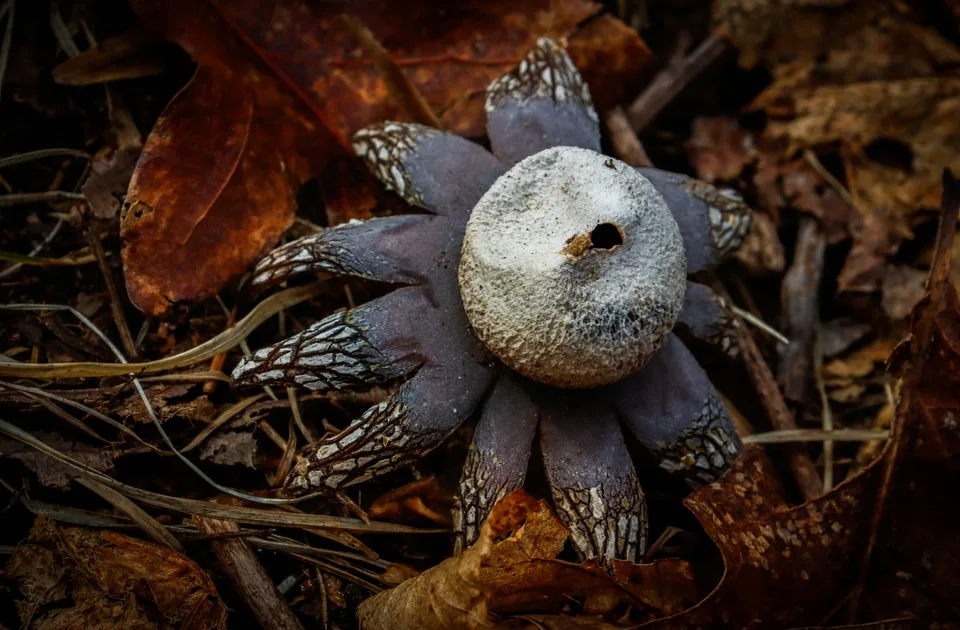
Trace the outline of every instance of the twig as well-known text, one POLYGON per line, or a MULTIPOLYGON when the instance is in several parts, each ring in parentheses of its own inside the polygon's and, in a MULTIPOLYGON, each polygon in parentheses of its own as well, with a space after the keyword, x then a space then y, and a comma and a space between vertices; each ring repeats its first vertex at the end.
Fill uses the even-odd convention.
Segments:
POLYGON ((270 527, 291 527, 364 533, 439 533, 447 530, 435 528, 418 528, 390 523, 378 522, 366 523, 358 519, 280 510, 225 505, 220 503, 171 496, 140 489, 123 483, 80 462, 66 454, 60 452, 28 433, 4 420, 0 420, 0 432, 25 444, 125 495, 142 503, 184 514, 207 516, 246 524, 270 527))
POLYGON ((101 241, 101 232, 98 220, 91 217, 87 233, 87 242, 97 261, 108 291, 112 316, 124 349, 128 357, 136 358, 138 354, 123 309, 120 292, 117 286, 116 280, 107 260, 101 241))
POLYGON ((735 305, 731 304, 730 309, 745 321, 765 333, 772 337, 782 344, 789 345, 790 341, 786 336, 766 322, 749 311, 743 309, 735 305))
POLYGON ((93 438, 106 444, 110 444, 110 440, 103 437, 80 420, 53 403, 41 396, 31 392, 21 392, 26 396, 49 411, 54 415, 62 419, 79 430, 93 438))
MULTIPOLYGON (((219 563, 262 627, 273 630, 303 630, 302 625, 259 562, 246 541, 240 538, 211 540, 211 545, 219 563)), ((235 523, 194 515, 193 520, 200 532, 206 534, 230 533, 240 531, 235 523)))
POLYGON ((99 495, 105 500, 127 516, 157 543, 164 545, 176 551, 183 552, 183 547, 175 537, 154 518, 126 497, 115 490, 104 485, 93 479, 80 477, 77 481, 99 495))
POLYGON ((816 219, 805 215, 801 220, 793 261, 783 280, 781 287, 781 309, 785 331, 790 339, 790 344, 780 349, 780 362, 778 368, 778 380, 786 398, 797 403, 806 402, 812 349, 819 321, 819 292, 823 269, 826 246, 826 239, 816 219))
POLYGON ((829 183, 842 198, 856 211, 861 215, 865 214, 858 206, 850 193, 822 164, 814 152, 807 148, 804 152, 805 161, 825 180, 829 183))
POLYGON ((869 429, 845 429, 837 430, 807 429, 796 429, 753 434, 743 437, 743 443, 773 444, 778 443, 809 442, 817 442, 830 443, 834 441, 865 442, 869 441, 884 440, 889 438, 889 431, 869 429))
MULTIPOLYGON (((786 404, 769 367, 766 363, 749 330, 743 325, 738 326, 741 352, 755 389, 774 429, 780 431, 797 429, 793 415, 786 404)), ((801 492, 806 499, 811 499, 822 495, 822 484, 817 469, 808 452, 802 445, 787 446, 788 463, 801 492)))
POLYGON ((56 3, 52 3, 49 16, 50 25, 56 39, 62 50, 70 57, 77 57, 81 52, 72 38, 56 3))
MULTIPOLYGON (((211 359, 210 371, 222 371, 227 356, 227 352, 222 352, 211 359)), ((216 390, 217 380, 210 380, 204 384, 203 392, 207 394, 212 394, 216 390)), ((236 320, 236 307, 227 311, 226 327, 233 326, 236 320)), ((221 300, 217 300, 221 302, 221 306, 225 308, 225 304, 221 300)))
POLYGON ((283 438, 266 420, 259 422, 258 426, 271 441, 282 450, 286 450, 286 442, 283 438))
POLYGON ((10 156, 6 158, 0 158, 0 168, 6 167, 48 157, 77 157, 90 160, 90 154, 83 150, 68 148, 48 148, 31 151, 10 156))
POLYGON ((652 162, 646 152, 642 144, 631 126, 623 107, 618 105, 607 113, 605 121, 616 156, 631 166, 638 167, 645 167, 652 166, 652 162))
POLYGON ((0 207, 11 207, 15 206, 46 202, 50 203, 54 202, 71 201, 84 201, 85 197, 81 193, 59 190, 52 190, 52 191, 28 193, 17 193, 0 195, 0 207))
MULTIPOLYGON (((114 376, 132 374, 150 374, 196 364, 211 358, 220 352, 230 349, 241 343, 250 332, 279 311, 316 296, 320 290, 320 282, 286 290, 275 294, 257 304, 250 312, 235 325, 202 344, 182 353, 154 361, 139 363, 123 363, 117 364, 89 362, 37 364, 33 363, 14 363, 0 362, 0 376, 9 376, 23 378, 76 378, 114 376)), ((0 310, 65 310, 59 306, 26 304, 0 305, 0 310)))
POLYGON ((125 425, 102 413, 88 406, 58 394, 41 389, 18 384, 0 381, 0 388, 18 391, 30 397, 37 396, 56 401, 84 412, 108 424, 121 432, 130 436, 153 451, 160 453, 160 449, 146 442, 135 432, 125 425))
POLYGON ((704 70, 715 62, 730 46, 725 30, 719 29, 710 33, 704 41, 690 54, 675 64, 671 64, 658 73, 647 87, 627 109, 627 116, 635 132, 640 133, 651 123, 670 102, 704 70))
POLYGON ((288 387, 287 392, 294 421, 306 440, 308 445, 314 443, 317 439, 309 428, 305 424, 303 420, 298 401, 296 391, 294 387, 288 387))
POLYGON ((8 0, 2 8, 0 8, 0 19, 3 19, 3 15, 6 14, 7 23, 2 42, 0 42, 0 95, 2 95, 3 81, 6 69, 8 65, 13 36, 16 3, 15 0, 8 0))
POLYGON ((205 440, 211 434, 224 424, 261 398, 265 394, 258 394, 244 399, 232 405, 221 413, 216 419, 209 424, 186 446, 181 449, 181 452, 187 452, 193 449, 205 440))
MULTIPOLYGON (((266 498, 248 494, 220 484, 214 480, 176 448, 156 414, 154 409, 139 379, 134 376, 133 384, 136 391, 143 403, 148 416, 151 420, 161 437, 172 453, 200 478, 209 485, 219 491, 234 497, 256 503, 275 504, 292 504, 325 494, 318 492, 291 499, 277 498, 266 498)), ((104 342, 120 363, 127 364, 127 359, 106 334, 75 308, 65 305, 19 305, 21 310, 57 310, 69 312, 92 331, 104 342)))
MULTIPOLYGON (((822 336, 821 331, 818 329, 814 346, 814 376, 821 403, 821 424, 824 432, 833 432, 834 425, 832 411, 826 389, 823 374, 823 359, 822 336)), ((834 440, 824 440, 823 445, 823 453, 824 471, 823 480, 825 493, 832 490, 834 481, 834 440)))
POLYGON ((288 437, 283 448, 282 456, 276 471, 272 476, 268 476, 268 481, 272 487, 277 487, 283 484, 292 467, 297 450, 297 436, 295 423, 292 417, 288 422, 288 437))

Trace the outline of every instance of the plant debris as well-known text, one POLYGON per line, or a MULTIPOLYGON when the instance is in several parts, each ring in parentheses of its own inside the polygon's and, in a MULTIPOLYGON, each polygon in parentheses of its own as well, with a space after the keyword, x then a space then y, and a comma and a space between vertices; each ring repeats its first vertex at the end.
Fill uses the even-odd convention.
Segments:
MULTIPOLYGON (((960 625, 956 486, 960 485, 960 240, 955 239, 960 205, 960 9, 947 0, 694 0, 679 3, 469 0, 451 3, 373 1, 0 0, 0 585, 0 628, 477 628, 610 630, 628 628, 950 628, 960 625), (381 282, 327 276, 262 294, 252 270, 277 245, 353 221, 412 213, 402 196, 384 190, 350 148, 354 132, 387 120, 423 123, 488 146, 486 87, 518 64, 542 37, 558 42, 582 74, 597 111, 603 151, 635 166, 684 173, 741 196, 753 212, 751 228, 733 259, 692 276, 733 311, 731 351, 683 338, 719 393, 746 447, 717 481, 687 485, 667 475, 627 440, 651 508, 647 551, 636 561, 577 561, 575 537, 552 506, 544 459, 533 454, 525 486, 497 500, 475 543, 453 555, 450 533, 458 507, 457 481, 478 424, 471 417, 434 451, 375 479, 294 500, 282 482, 317 445, 350 436, 340 431, 371 405, 386 405, 405 379, 384 380, 368 390, 307 392, 273 386, 234 390, 230 374, 245 356, 387 293, 381 282)), ((440 327, 424 309, 389 325, 440 327)), ((428 239, 421 233, 409 251, 423 253, 428 239)), ((584 411, 585 427, 602 421, 584 411)))

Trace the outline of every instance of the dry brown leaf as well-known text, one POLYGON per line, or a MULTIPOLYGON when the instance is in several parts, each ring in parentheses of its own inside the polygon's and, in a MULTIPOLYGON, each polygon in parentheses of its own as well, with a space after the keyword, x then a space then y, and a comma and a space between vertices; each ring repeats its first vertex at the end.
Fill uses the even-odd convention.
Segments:
POLYGON ((956 527, 960 512, 955 496, 960 479, 960 303, 950 278, 951 252, 960 213, 960 184, 945 176, 945 193, 935 253, 930 269, 929 293, 913 312, 911 334, 898 348, 891 360, 892 371, 903 378, 900 401, 886 458, 889 468, 883 484, 878 491, 878 505, 873 517, 872 557, 860 567, 864 585, 859 607, 869 618, 914 617, 926 620, 930 627, 957 627, 960 586, 955 562, 960 555, 956 527))
MULTIPOLYGON (((148 386, 145 391, 159 421, 164 422, 175 418, 205 424, 216 416, 214 404, 204 395, 195 395, 191 392, 199 387, 197 383, 178 383, 174 384, 148 386)), ((115 409, 111 409, 107 400, 98 406, 103 413, 115 414, 121 418, 140 423, 152 423, 141 397, 132 393, 115 409)))
POLYGON ((365 630, 397 630, 407 628, 421 630, 432 630, 483 629, 496 627, 488 620, 485 593, 479 581, 480 560, 489 552, 492 545, 488 532, 482 532, 479 541, 459 556, 447 559, 416 577, 366 600, 359 605, 357 613, 361 628, 365 630))
POLYGON ((700 117, 693 120, 690 138, 685 145, 691 165, 696 170, 698 178, 708 182, 736 180, 746 166, 760 157, 754 134, 744 132, 733 118, 719 116, 717 117, 700 117))
POLYGON ((200 451, 200 458, 211 463, 225 466, 240 465, 253 469, 256 467, 258 444, 256 439, 251 432, 236 432, 230 431, 215 434, 206 441, 200 451))
MULTIPOLYGON (((36 474, 41 485, 60 490, 69 490, 70 482, 76 475, 75 469, 65 465, 46 455, 15 440, 0 437, 0 458, 8 457, 21 461, 25 466, 36 474)), ((107 449, 65 440, 57 434, 38 432, 37 437, 50 446, 95 470, 105 472, 113 469, 114 461, 113 454, 107 449)))
POLYGON ((628 562, 615 562, 611 576, 595 562, 579 564, 556 559, 568 540, 569 532, 545 502, 534 499, 522 490, 517 490, 498 502, 483 528, 480 540, 460 557, 450 559, 395 588, 373 597, 362 604, 359 613, 363 627, 369 629, 408 627, 446 628, 501 627, 486 619, 486 612, 519 615, 553 609, 559 610, 573 598, 582 597, 587 614, 606 614, 626 603, 642 606, 647 613, 672 614, 680 611, 696 599, 696 586, 690 565, 683 560, 670 559, 639 565, 628 562), (423 611, 436 608, 435 616, 423 611))
POLYGON ((864 347, 853 352, 846 356, 833 360, 824 366, 824 376, 829 385, 846 385, 855 380, 871 374, 877 366, 887 360, 897 343, 896 338, 884 337, 875 340, 864 347))
POLYGON ((880 476, 878 468, 869 468, 854 481, 842 484, 829 494, 796 507, 790 507, 783 502, 778 482, 761 447, 750 446, 719 481, 695 492, 684 501, 722 553, 725 572, 718 586, 702 602, 678 615, 654 622, 645 628, 683 628, 702 627, 721 628, 790 627, 805 623, 817 623, 828 615, 853 584, 857 558, 867 538, 867 524, 872 495, 880 476))
POLYGON ((439 14, 431 1, 399 2, 392 0, 356 0, 345 6, 333 3, 282 0, 266 4, 249 0, 207 3, 136 0, 132 4, 143 20, 180 44, 202 65, 225 67, 253 87, 259 110, 272 112, 268 129, 282 136, 288 164, 300 182, 311 173, 320 179, 330 224, 382 213, 398 205, 395 197, 386 196, 364 168, 353 160, 326 160, 332 152, 348 154, 348 139, 360 128, 385 119, 411 120, 388 84, 339 17, 344 10, 366 27, 423 97, 448 131, 472 137, 485 134, 484 96, 487 84, 518 63, 539 37, 568 38, 570 52, 590 86, 594 101, 603 109, 631 97, 653 56, 634 30, 606 14, 580 25, 599 11, 600 5, 587 0, 545 0, 535 3, 465 1, 446 6, 439 14), (343 152, 335 151, 327 134, 317 141, 318 130, 308 133, 310 126, 323 127, 336 137, 343 152), (294 165, 292 153, 311 158, 305 173, 303 159, 294 165), (293 94, 299 102, 299 109, 285 100, 293 94))
POLYGON ((906 318, 925 295, 928 272, 908 266, 896 265, 888 265, 881 286, 882 307, 887 316, 893 320, 901 320, 906 318))
POLYGON ((766 214, 758 212, 753 214, 753 220, 746 238, 735 254, 736 260, 746 268, 752 275, 762 275, 782 272, 785 266, 785 256, 783 246, 779 238, 777 228, 772 219, 766 214))
POLYGON ((163 315, 176 301, 205 299, 218 291, 227 281, 243 272, 257 256, 274 245, 292 221, 295 211, 294 184, 282 151, 277 147, 275 130, 271 130, 244 82, 227 70, 200 65, 191 82, 175 96, 152 129, 135 168, 121 216, 122 258, 127 289, 134 306, 151 315, 163 315))
MULTIPOLYGON (((753 107, 765 109, 771 120, 764 137, 780 142, 785 156, 800 149, 839 145, 844 164, 846 184, 858 210, 848 220, 854 243, 838 282, 841 291, 872 291, 879 288, 887 258, 911 232, 918 208, 935 208, 940 197, 939 175, 944 167, 960 168, 960 156, 953 150, 960 142, 960 79, 943 75, 943 69, 960 64, 960 49, 933 29, 913 23, 906 11, 892 3, 869 0, 721 0, 714 4, 715 18, 726 25, 740 51, 740 64, 751 66, 760 63, 772 71, 774 82, 755 101, 753 107)), ((837 200, 828 200, 834 209, 846 212, 837 200)), ((832 212, 824 228, 831 235, 832 212)))
POLYGON ((452 522, 450 511, 453 505, 453 496, 440 488, 435 476, 429 476, 406 484, 385 494, 374 501, 366 512, 372 519, 396 522, 415 522, 425 520, 449 527, 452 522))
POLYGON ((113 532, 60 527, 47 517, 39 516, 26 542, 20 545, 4 566, 3 577, 17 582, 21 598, 17 603, 18 612, 25 627, 47 630, 74 628, 105 630, 117 628, 148 629, 175 627, 187 630, 206 630, 226 628, 226 609, 209 577, 190 559, 167 548, 113 532))

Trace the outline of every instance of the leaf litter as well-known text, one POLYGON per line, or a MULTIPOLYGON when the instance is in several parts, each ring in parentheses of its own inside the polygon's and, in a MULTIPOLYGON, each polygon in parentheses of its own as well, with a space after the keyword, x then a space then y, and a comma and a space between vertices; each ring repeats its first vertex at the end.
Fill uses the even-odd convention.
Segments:
POLYGON ((133 2, 143 26, 184 48, 198 66, 187 66, 152 36, 136 44, 136 20, 109 25, 92 3, 78 2, 57 34, 21 36, 33 24, 49 29, 49 15, 21 3, 3 91, 25 105, 16 115, 42 136, 4 138, 0 194, 8 194, 1 250, 35 252, 5 270, 4 303, 75 304, 111 338, 127 320, 138 362, 110 363, 93 331, 23 313, 4 316, 1 375, 18 381, 4 388, 0 475, 11 500, 4 537, 0 624, 40 627, 244 627, 248 610, 266 627, 345 626, 380 627, 616 628, 621 627, 949 627, 956 624, 956 488, 958 322, 957 187, 942 169, 958 170, 955 72, 960 56, 949 30, 909 2, 716 0, 714 49, 701 79, 667 74, 674 103, 648 116, 632 150, 742 192, 760 214, 736 263, 713 277, 742 309, 789 335, 793 356, 758 337, 751 382, 737 365, 711 371, 728 401, 760 433, 723 479, 689 493, 682 508, 660 510, 662 540, 644 564, 616 563, 611 570, 570 561, 566 531, 546 503, 526 494, 511 494, 497 505, 477 544, 453 559, 437 529, 449 523, 450 490, 470 431, 420 464, 345 495, 303 505, 253 506, 216 488, 238 488, 251 498, 275 499, 273 483, 310 436, 345 425, 364 401, 268 392, 242 401, 222 386, 208 391, 200 386, 238 358, 248 336, 274 341, 378 290, 364 282, 327 282, 288 289, 254 303, 238 281, 255 258, 281 240, 297 214, 321 226, 397 211, 403 205, 374 186, 344 145, 353 130, 386 117, 412 121, 430 111, 449 130, 476 138, 482 131, 484 89, 542 36, 564 38, 602 113, 620 105, 628 132, 654 67, 673 53, 675 42, 704 38, 709 7, 648 13, 647 43, 628 24, 642 24, 630 2, 612 14, 589 2, 466 3, 443 13, 360 1, 348 10, 373 39, 362 47, 343 24, 338 3, 133 2), (71 58, 53 77, 71 85, 111 81, 108 91, 81 95, 52 110, 45 89, 30 79, 59 65, 64 37, 84 41, 84 28, 105 42, 71 58), (796 461, 837 476, 836 488, 800 502, 796 461), (156 431, 160 427, 208 472, 211 488, 186 475, 156 431), (798 227, 813 220, 826 255, 803 258, 798 227), (147 385, 148 412, 128 378, 149 374, 183 379, 147 385), (726 102, 707 99, 717 77, 736 87, 726 102), (105 291, 104 269, 123 272, 126 292, 105 291), (105 255, 97 267, 76 265, 91 259, 89 225, 105 255), (236 322, 227 326, 214 295, 237 307, 236 322), (48 151, 26 161, 34 148, 71 145, 86 150, 48 151), (16 243, 19 234, 40 234, 39 246, 16 243), (750 385, 767 387, 764 409, 750 385), (92 154, 92 176, 77 163, 92 154), (793 428, 765 423, 790 416, 793 428), (943 196, 938 238, 932 225, 943 196), (746 67, 769 73, 760 83, 746 67), (97 109, 113 113, 91 125, 97 109))

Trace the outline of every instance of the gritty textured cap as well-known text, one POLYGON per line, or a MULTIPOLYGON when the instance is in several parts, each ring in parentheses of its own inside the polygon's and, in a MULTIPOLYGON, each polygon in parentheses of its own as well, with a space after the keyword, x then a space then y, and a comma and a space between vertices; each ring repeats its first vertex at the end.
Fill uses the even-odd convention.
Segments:
POLYGON ((586 388, 615 382, 638 370, 662 344, 681 310, 685 288, 686 264, 681 234, 664 200, 647 179, 621 161, 584 149, 557 146, 524 159, 499 178, 475 206, 466 229, 459 272, 461 296, 470 322, 481 341, 508 366, 530 378, 559 387, 586 388))

